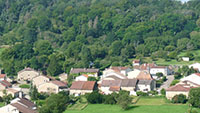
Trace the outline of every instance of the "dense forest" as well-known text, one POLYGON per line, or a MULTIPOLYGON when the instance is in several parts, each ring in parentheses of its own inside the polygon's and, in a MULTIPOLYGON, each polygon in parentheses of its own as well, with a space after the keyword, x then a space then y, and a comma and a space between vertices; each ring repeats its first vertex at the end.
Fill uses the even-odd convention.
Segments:
POLYGON ((193 1, 183 4, 180 2, 172 0, 0 0, 0 46, 6 48, 2 53, 1 56, 2 67, 8 75, 16 75, 18 71, 26 67, 30 67, 44 72, 50 75, 55 76, 63 72, 69 72, 71 67, 91 67, 103 69, 111 65, 117 66, 130 65, 129 59, 146 57, 172 59, 176 59, 178 53, 184 50, 194 50, 200 48, 200 0, 193 1))

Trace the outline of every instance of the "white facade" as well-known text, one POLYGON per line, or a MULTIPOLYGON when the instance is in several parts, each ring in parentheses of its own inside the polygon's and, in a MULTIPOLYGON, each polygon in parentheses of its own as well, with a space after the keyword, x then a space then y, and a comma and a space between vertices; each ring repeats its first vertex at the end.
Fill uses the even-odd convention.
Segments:
POLYGON ((167 76, 168 74, 169 76, 169 72, 170 74, 168 67, 164 67, 166 68, 151 68, 150 71, 151 76, 152 75, 156 75, 156 73, 163 73, 163 75, 167 76))
POLYGON ((185 61, 190 61, 189 57, 182 57, 182 60, 185 61))
POLYGON ((128 72, 128 76, 126 76, 130 79, 136 78, 139 74, 141 71, 137 69, 134 69, 134 71, 128 72))
POLYGON ((15 107, 9 104, 0 108, 0 113, 20 113, 18 109, 15 107))
POLYGON ((189 68, 193 68, 192 67, 195 69, 198 69, 199 73, 200 71, 200 63, 196 63, 189 65, 189 68))
POLYGON ((102 75, 102 79, 103 78, 110 76, 114 76, 113 75, 121 79, 126 79, 127 77, 126 76, 121 74, 121 73, 112 72, 108 73, 108 71, 106 74, 102 75))
POLYGON ((200 85, 200 75, 198 72, 199 75, 198 75, 195 73, 190 75, 186 77, 185 77, 180 80, 181 82, 188 81, 189 81, 198 85, 200 85))
POLYGON ((75 81, 87 81, 88 79, 88 77, 81 75, 77 77, 76 77, 75 81))

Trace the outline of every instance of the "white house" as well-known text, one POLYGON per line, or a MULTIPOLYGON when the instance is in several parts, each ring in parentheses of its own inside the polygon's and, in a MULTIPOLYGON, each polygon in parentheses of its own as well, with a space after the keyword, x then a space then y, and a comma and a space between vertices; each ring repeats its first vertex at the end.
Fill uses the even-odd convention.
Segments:
POLYGON ((87 81, 88 79, 88 75, 82 74, 84 75, 81 75, 77 77, 76 77, 75 81, 87 81))
POLYGON ((182 57, 182 60, 185 61, 190 61, 189 57, 182 57))
POLYGON ((198 70, 200 73, 200 63, 195 63, 190 65, 189 64, 189 68, 192 68, 193 66, 193 68, 198 70))
POLYGON ((185 77, 180 80, 182 83, 185 83, 195 87, 198 86, 200 86, 200 73, 195 73, 190 75, 186 77, 185 77))
POLYGON ((125 75, 129 74, 127 73, 133 70, 132 69, 128 67, 111 67, 107 69, 106 68, 103 72, 103 75, 107 75, 105 74, 112 72, 116 72, 120 73, 124 75, 125 75))
POLYGON ((127 76, 123 75, 122 73, 116 72, 107 72, 107 73, 102 75, 101 79, 103 79, 110 76, 116 76, 118 78, 123 79, 127 79, 127 76))
POLYGON ((150 70, 150 74, 152 75, 156 75, 156 73, 163 73, 163 75, 167 76, 167 75, 171 74, 171 73, 168 67, 166 66, 153 66, 155 67, 151 67, 150 70))
POLYGON ((132 66, 133 64, 133 68, 135 66, 140 66, 141 63, 140 60, 133 60, 132 64, 133 62, 132 66))
POLYGON ((134 69, 134 71, 128 72, 128 76, 126 76, 130 79, 136 78, 139 74, 141 71, 137 69, 134 69))

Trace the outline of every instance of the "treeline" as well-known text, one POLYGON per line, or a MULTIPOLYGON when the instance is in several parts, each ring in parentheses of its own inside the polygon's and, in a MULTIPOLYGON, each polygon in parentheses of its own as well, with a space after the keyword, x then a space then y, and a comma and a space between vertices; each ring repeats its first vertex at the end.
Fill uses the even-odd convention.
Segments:
POLYGON ((184 50, 194 50, 200 48, 200 44, 198 43, 200 40, 200 21, 199 17, 200 11, 200 1, 191 1, 186 4, 172 0, 87 0, 14 0, 0 0, 0 45, 10 45, 10 47, 4 51, 1 56, 2 66, 6 73, 10 75, 16 75, 17 72, 27 66, 40 70, 51 75, 57 75, 63 72, 69 72, 71 67, 93 67, 102 69, 111 65, 129 65, 129 59, 137 57, 139 58, 149 56, 153 59, 157 58, 176 59, 178 53, 184 50))

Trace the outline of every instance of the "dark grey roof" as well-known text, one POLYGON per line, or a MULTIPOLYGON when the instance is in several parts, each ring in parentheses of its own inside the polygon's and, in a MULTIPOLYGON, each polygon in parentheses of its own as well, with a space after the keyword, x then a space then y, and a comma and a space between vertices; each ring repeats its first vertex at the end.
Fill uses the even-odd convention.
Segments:
POLYGON ((120 80, 103 80, 101 86, 106 87, 118 86, 123 87, 135 87, 137 83, 138 80, 136 79, 124 79, 120 80))
POLYGON ((106 87, 117 86, 121 86, 121 82, 123 81, 119 80, 103 80, 101 86, 106 87))
POLYGON ((89 68, 91 69, 83 68, 72 68, 70 72, 71 73, 82 73, 80 72, 85 73, 95 73, 99 72, 99 69, 89 68))
POLYGON ((143 85, 150 85, 153 80, 139 80, 138 84, 143 85))
POLYGON ((123 79, 121 85, 123 87, 135 87, 138 81, 137 79, 123 79))

